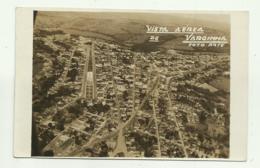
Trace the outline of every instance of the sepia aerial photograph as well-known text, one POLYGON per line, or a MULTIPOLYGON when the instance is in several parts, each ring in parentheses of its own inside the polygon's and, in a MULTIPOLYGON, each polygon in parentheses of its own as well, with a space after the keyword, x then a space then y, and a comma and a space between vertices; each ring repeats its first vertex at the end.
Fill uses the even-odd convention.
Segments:
POLYGON ((33 46, 32 109, 32 129, 31 156, 59 157, 124 158, 137 159, 152 158, 230 158, 230 16, 226 14, 200 13, 182 13, 138 11, 132 12, 108 11, 34 11, 33 46))

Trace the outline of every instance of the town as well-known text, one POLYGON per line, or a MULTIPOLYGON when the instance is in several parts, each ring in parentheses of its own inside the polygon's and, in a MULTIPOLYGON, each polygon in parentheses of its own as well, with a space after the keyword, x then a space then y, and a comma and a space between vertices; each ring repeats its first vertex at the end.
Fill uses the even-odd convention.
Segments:
POLYGON ((34 32, 33 75, 33 121, 35 121, 39 155, 50 156, 101 157, 145 157, 180 158, 227 158, 229 154, 229 84, 230 58, 228 53, 206 52, 192 52, 172 50, 165 51, 141 52, 132 51, 131 48, 112 42, 66 33, 60 30, 40 29, 34 32))

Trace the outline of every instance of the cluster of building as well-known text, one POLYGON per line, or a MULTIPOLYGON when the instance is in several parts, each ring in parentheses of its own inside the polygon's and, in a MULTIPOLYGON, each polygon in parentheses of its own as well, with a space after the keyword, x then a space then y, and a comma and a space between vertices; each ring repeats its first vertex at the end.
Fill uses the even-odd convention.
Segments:
MULTIPOLYGON (((184 55, 177 52, 152 52, 146 53, 134 52, 127 48, 114 43, 110 43, 99 40, 93 41, 95 58, 94 63, 94 70, 88 72, 95 76, 94 82, 84 83, 84 75, 86 78, 86 62, 89 51, 85 46, 89 43, 90 38, 62 35, 57 37, 36 37, 54 50, 58 50, 59 54, 55 55, 56 59, 62 64, 62 69, 57 75, 52 86, 47 89, 47 95, 56 102, 36 115, 37 127, 40 132, 39 137, 44 143, 44 151, 53 150, 55 155, 65 156, 83 150, 76 155, 99 156, 157 157, 228 157, 229 150, 229 90, 227 86, 229 79, 229 56, 224 54, 190 55, 184 55), (82 97, 82 87, 91 87, 84 90, 90 90, 94 87, 95 97, 91 100, 82 97), (113 151, 119 143, 124 143, 128 151, 114 155, 113 151), (123 132, 124 142, 117 139, 119 131, 123 132), (71 46, 70 48, 55 42, 61 38, 63 43, 71 46), (66 94, 63 91, 73 89, 66 94), (88 141, 93 140, 93 144, 88 141)), ((45 70, 54 65, 49 61, 45 61, 44 72, 34 76, 34 80, 38 80, 44 75, 58 73, 56 71, 45 70)), ((34 57, 40 56, 45 53, 39 52, 34 57)))

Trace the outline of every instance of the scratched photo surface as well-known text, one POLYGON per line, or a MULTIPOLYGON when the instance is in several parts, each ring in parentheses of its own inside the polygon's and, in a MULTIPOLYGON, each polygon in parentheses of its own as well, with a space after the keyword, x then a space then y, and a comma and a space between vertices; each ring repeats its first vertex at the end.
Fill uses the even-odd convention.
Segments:
POLYGON ((116 157, 139 158, 229 158, 230 112, 230 20, 229 15, 221 14, 152 13, 96 12, 70 12, 34 11, 33 51, 33 61, 32 140, 31 156, 80 157, 116 157))

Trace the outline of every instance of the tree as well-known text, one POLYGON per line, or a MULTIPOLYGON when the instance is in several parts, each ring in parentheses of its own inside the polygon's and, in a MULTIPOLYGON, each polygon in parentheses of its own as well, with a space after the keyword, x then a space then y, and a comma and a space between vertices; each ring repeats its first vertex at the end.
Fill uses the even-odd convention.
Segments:
POLYGON ((124 101, 128 101, 128 97, 129 95, 127 91, 125 90, 123 93, 123 97, 124 101))
POLYGON ((108 157, 108 149, 109 149, 107 145, 103 140, 100 145, 101 151, 99 153, 99 157, 108 157))
POLYGON ((159 113, 161 114, 165 114, 167 109, 167 104, 165 98, 161 97, 158 99, 158 101, 159 113))
POLYGON ((148 110, 146 111, 151 110, 152 110, 152 106, 150 104, 148 99, 146 99, 143 106, 142 107, 143 110, 148 110))

